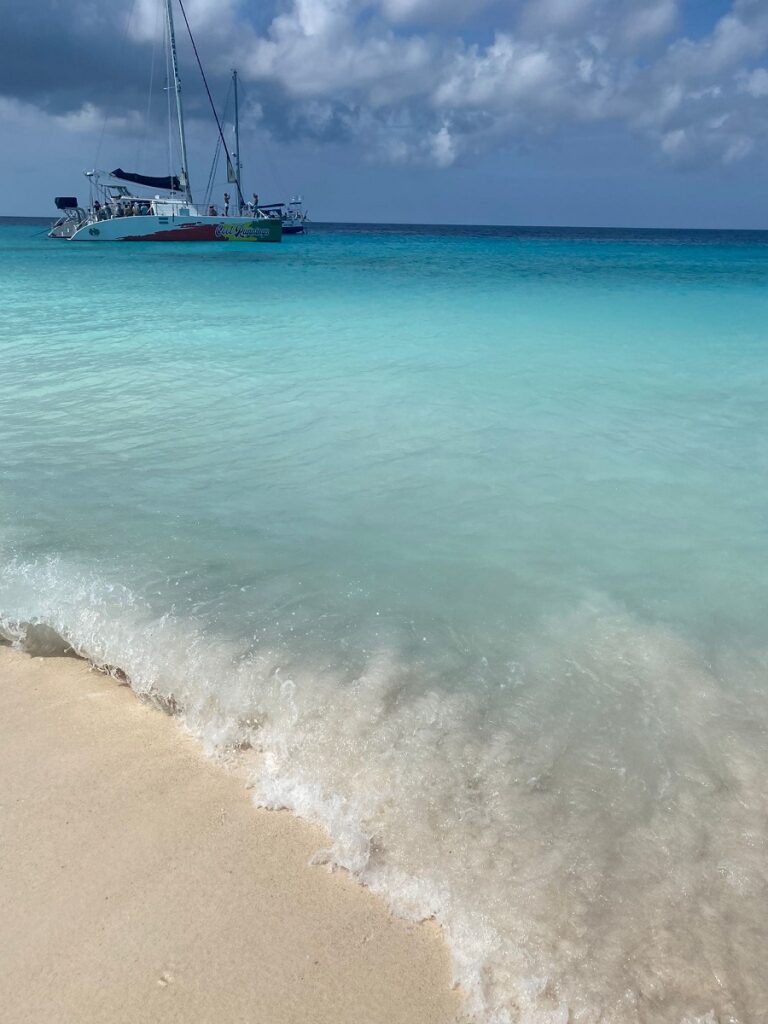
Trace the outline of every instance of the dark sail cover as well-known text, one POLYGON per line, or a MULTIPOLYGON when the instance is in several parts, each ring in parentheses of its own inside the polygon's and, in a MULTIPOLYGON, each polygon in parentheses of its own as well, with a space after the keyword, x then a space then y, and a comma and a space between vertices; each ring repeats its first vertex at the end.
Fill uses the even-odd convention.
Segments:
POLYGON ((175 191, 180 191, 180 179, 176 176, 154 177, 130 172, 126 172, 119 168, 110 172, 112 176, 123 180, 128 181, 151 188, 162 190, 175 191))

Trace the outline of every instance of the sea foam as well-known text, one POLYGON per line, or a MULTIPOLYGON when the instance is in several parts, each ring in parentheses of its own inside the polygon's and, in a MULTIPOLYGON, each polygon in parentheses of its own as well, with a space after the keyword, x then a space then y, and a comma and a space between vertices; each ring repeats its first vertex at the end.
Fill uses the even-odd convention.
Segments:
POLYGON ((0 574, 5 638, 36 653, 64 653, 58 637, 96 665, 124 670, 137 692, 176 710, 212 754, 250 757, 255 802, 267 808, 286 808, 325 827, 332 842, 314 860, 343 867, 411 920, 434 918, 442 927, 473 1019, 497 1024, 754 1022, 767 1006, 761 953, 768 943, 765 774, 768 767, 768 708, 760 686, 766 658, 757 652, 700 652, 668 628, 640 620, 594 594, 568 615, 540 622, 520 643, 505 666, 482 664, 461 689, 441 689, 439 679, 395 649, 374 651, 356 678, 340 678, 331 668, 308 664, 288 649, 243 650, 203 635, 194 625, 170 614, 157 618, 144 600, 55 558, 37 563, 7 562, 0 574))

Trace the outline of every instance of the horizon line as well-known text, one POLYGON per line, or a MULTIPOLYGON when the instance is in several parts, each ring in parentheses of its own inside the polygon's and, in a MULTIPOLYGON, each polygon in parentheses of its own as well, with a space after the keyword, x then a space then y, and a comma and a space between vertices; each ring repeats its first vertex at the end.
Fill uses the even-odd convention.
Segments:
MULTIPOLYGON (((664 225, 647 226, 633 225, 591 224, 541 224, 529 223, 508 224, 484 222, 411 221, 318 220, 309 222, 310 225, 321 226, 341 225, 351 227, 401 227, 492 228, 514 230, 600 230, 623 231, 698 231, 702 232, 723 231, 751 233, 768 233, 768 227, 691 226, 681 225, 676 226, 664 225)), ((0 214, 0 221, 14 220, 19 221, 52 221, 56 219, 55 213, 42 215, 0 214)))

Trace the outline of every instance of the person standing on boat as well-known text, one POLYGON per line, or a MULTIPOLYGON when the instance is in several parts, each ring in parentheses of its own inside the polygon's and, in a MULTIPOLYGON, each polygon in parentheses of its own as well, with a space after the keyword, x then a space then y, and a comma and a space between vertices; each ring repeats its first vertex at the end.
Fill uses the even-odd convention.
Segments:
POLYGON ((229 215, 230 197, 230 193, 224 192, 224 215, 225 217, 229 215))
POLYGON ((258 211, 258 200, 259 198, 257 193, 253 193, 252 204, 252 210, 254 214, 258 211))

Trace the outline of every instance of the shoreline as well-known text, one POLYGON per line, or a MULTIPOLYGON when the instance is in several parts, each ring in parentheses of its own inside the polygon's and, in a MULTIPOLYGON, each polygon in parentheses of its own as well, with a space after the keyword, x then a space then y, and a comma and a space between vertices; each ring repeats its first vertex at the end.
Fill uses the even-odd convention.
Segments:
POLYGON ((450 957, 436 924, 415 925, 395 918, 382 900, 345 873, 309 867, 311 856, 329 841, 322 830, 287 813, 253 807, 242 777, 205 757, 199 743, 167 715, 136 696, 131 689, 75 657, 38 658, 0 646, 0 758, 5 784, 0 804, 5 849, 0 884, 0 953, 4 966, 0 995, 8 1024, 55 1018, 58 1022, 257 1021, 267 1024, 451 1024, 460 1018, 461 992, 452 988, 450 957))

